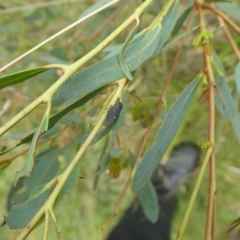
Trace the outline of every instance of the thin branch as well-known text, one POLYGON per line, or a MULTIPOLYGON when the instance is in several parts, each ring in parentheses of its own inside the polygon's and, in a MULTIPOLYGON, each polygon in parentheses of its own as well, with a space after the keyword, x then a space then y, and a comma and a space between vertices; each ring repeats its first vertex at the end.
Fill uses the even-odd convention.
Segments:
POLYGON ((209 5, 199 4, 199 6, 203 9, 209 10, 210 11, 214 13, 218 16, 222 18, 229 26, 233 28, 234 31, 240 35, 240 28, 225 14, 221 11, 215 8, 216 7, 207 6, 209 5))
MULTIPOLYGON (((214 150, 211 154, 209 161, 209 180, 208 201, 208 205, 206 222, 205 229, 205 240, 209 240, 212 235, 212 240, 216 240, 216 214, 212 214, 216 212, 216 205, 215 196, 216 190, 215 167, 215 154, 214 150)), ((208 140, 214 147, 215 141, 215 98, 215 82, 212 68, 211 63, 211 56, 209 56, 207 52, 203 51, 204 62, 205 64, 204 68, 206 72, 208 78, 209 106, 209 111, 208 134, 208 140)), ((207 32, 205 24, 204 13, 202 6, 197 0, 196 4, 198 8, 199 18, 200 27, 202 36, 207 32)))
POLYGON ((222 29, 223 29, 224 33, 226 36, 234 52, 234 53, 239 61, 240 61, 240 52, 237 45, 236 44, 231 34, 225 24, 225 23, 221 17, 217 16, 219 22, 222 29))

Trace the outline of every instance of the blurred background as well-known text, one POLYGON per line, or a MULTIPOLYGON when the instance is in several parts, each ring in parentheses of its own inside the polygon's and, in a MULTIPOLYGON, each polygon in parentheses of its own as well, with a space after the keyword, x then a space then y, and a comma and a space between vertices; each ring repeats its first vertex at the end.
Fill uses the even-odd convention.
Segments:
MULTIPOLYGON (((88 149, 81 164, 81 178, 78 184, 64 196, 62 200, 57 204, 56 212, 62 239, 82 239, 95 240, 100 239, 101 233, 100 228, 104 223, 111 213, 122 191, 129 172, 128 167, 122 171, 117 179, 108 174, 102 174, 97 189, 93 191, 93 184, 98 163, 104 143, 100 141, 88 149)), ((42 2, 30 0, 12 0, 0 2, 0 63, 1 67, 78 19, 82 12, 91 6, 95 1, 88 0, 48 1, 42 2)), ((96 46, 128 17, 141 2, 137 0, 126 1, 121 4, 111 7, 88 20, 52 41, 3 72, 6 74, 52 63, 70 64, 79 59, 96 46)), ((229 122, 216 111, 216 167, 217 189, 217 233, 218 239, 230 239, 226 232, 231 222, 235 220, 240 214, 239 188, 240 178, 240 148, 229 122)), ((146 128, 138 121, 132 121, 132 111, 140 99, 148 104, 150 115, 154 113, 166 77, 177 49, 177 45, 173 45, 170 49, 151 59, 137 70, 126 94, 127 103, 124 124, 118 131, 118 138, 115 144, 115 148, 124 150, 129 149, 136 154, 146 128)), ((23 108, 34 100, 58 79, 59 75, 58 71, 48 71, 26 82, 3 89, 0 94, 0 125, 6 123, 23 108)), ((161 118, 169 109, 171 105, 187 85, 203 69, 202 51, 193 51, 192 42, 197 34, 196 30, 187 39, 183 47, 182 52, 166 95, 166 105, 153 128, 147 146, 151 146, 155 134, 161 122, 161 118)), ((205 101, 198 103, 201 92, 199 91, 194 104, 188 114, 180 133, 175 141, 175 145, 182 141, 206 142, 208 137, 208 106, 205 101)), ((234 77, 234 69, 237 61, 228 42, 219 27, 218 20, 210 14, 206 14, 207 29, 214 32, 213 46, 224 64, 230 89, 233 85, 234 77)), ((94 120, 107 93, 108 89, 80 108, 75 110, 81 120, 77 128, 62 128, 57 141, 60 145, 67 141, 75 141, 68 136, 87 131, 94 120)), ((208 190, 208 176, 207 171, 190 219, 184 239, 203 239, 205 226, 208 190)), ((6 200, 16 172, 22 168, 26 160, 26 153, 15 159, 8 168, 1 172, 0 189, 0 216, 7 215, 6 200)), ((175 237, 195 182, 196 174, 188 182, 186 186, 178 189, 178 199, 173 226, 172 239, 175 237)), ((9 134, 16 134, 28 131, 38 126, 45 107, 40 106, 25 119, 15 126, 9 134)), ((140 29, 147 27, 161 9, 165 1, 155 1, 142 16, 140 29)), ((220 3, 219 7, 227 13, 231 13, 231 17, 239 24, 240 20, 239 9, 230 3, 220 3)), ((5 225, 0 230, 0 238, 6 240, 15 240, 20 230, 11 230, 5 225)), ((114 219, 109 230, 115 225, 134 196, 130 188, 119 213, 114 219)), ((27 239, 42 239, 44 226, 40 224, 27 239)), ((131 29, 127 29, 113 43, 121 43, 125 41, 131 29)), ((191 5, 192 1, 181 1, 179 15, 191 5)), ((102 59, 107 54, 103 52, 86 64, 84 68, 102 59)), ((54 226, 51 222, 49 239, 56 239, 54 226)), ((0 139, 0 146, 6 145, 15 145, 13 140, 8 141, 0 139)), ((23 145, 8 154, 17 154, 27 147, 23 145)), ((240 37, 233 34, 236 42, 240 47, 240 37)), ((193 26, 198 26, 198 19, 196 15, 193 26)))

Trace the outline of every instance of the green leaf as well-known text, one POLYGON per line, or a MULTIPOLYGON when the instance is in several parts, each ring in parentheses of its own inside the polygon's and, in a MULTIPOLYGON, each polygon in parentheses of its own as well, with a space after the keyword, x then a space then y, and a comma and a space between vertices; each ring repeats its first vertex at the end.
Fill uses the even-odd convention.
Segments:
POLYGON ((158 220, 159 214, 158 198, 157 195, 156 191, 152 183, 148 180, 145 186, 138 191, 137 192, 138 197, 140 201, 140 203, 143 209, 145 215, 150 221, 154 223, 158 220))
MULTIPOLYGON (((25 227, 34 216, 48 199, 49 195, 53 192, 56 182, 52 182, 52 184, 46 184, 51 180, 58 174, 62 173, 67 168, 69 164, 72 159, 72 154, 71 145, 69 145, 64 148, 59 149, 55 148, 50 149, 43 152, 37 156, 37 162, 35 167, 30 177, 31 178, 21 178, 18 182, 16 188, 12 188, 9 195, 8 204, 8 209, 14 203, 9 214, 6 218, 6 222, 11 229, 16 229, 25 227), (64 150, 65 153, 65 162, 59 163, 58 157, 64 150)), ((79 163, 73 171, 65 183, 57 198, 57 202, 61 199, 64 194, 77 183, 79 176, 79 163)))
POLYGON ((190 33, 191 33, 197 29, 199 28, 194 28, 190 30, 189 30, 175 36, 167 41, 166 41, 161 50, 162 51, 166 50, 167 49, 171 46, 176 42, 186 36, 190 33))
POLYGON ((217 82, 217 84, 216 82, 217 87, 215 90, 215 103, 218 110, 222 115, 224 117, 230 119, 234 117, 237 113, 237 108, 233 98, 229 90, 228 86, 226 82, 226 78, 221 76, 217 82), (220 90, 221 96, 219 93, 220 90))
POLYGON ((235 80, 238 93, 240 93, 240 63, 239 61, 235 69, 235 80))
POLYGON ((14 179, 14 184, 15 186, 17 182, 20 178, 25 177, 29 177, 34 166, 35 154, 37 146, 37 143, 39 136, 48 130, 49 112, 49 110, 48 109, 45 113, 41 123, 38 129, 35 133, 33 137, 33 139, 31 143, 30 149, 29 149, 27 162, 23 170, 16 173, 15 180, 14 179))
POLYGON ((11 208, 11 212, 10 213, 6 218, 5 220, 10 229, 15 229, 24 228, 30 221, 39 210, 46 201, 51 192, 52 189, 45 189, 45 191, 43 191, 39 194, 27 201, 21 205, 15 205, 11 208))
POLYGON ((2 89, 6 87, 14 85, 25 81, 48 70, 50 69, 46 66, 44 67, 45 66, 41 67, 25 70, 18 72, 7 75, 0 77, 0 89, 2 89))
POLYGON ((178 8, 179 5, 177 4, 173 4, 173 5, 167 13, 165 17, 163 19, 162 23, 161 36, 160 36, 156 51, 155 50, 154 56, 162 51, 163 46, 166 41, 167 41, 168 37, 172 30, 175 24, 177 16, 178 8))
POLYGON ((138 167, 135 174, 133 181, 133 190, 138 191, 146 185, 152 174, 156 168, 159 161, 163 156, 168 147, 174 138, 183 120, 191 102, 198 87, 199 83, 199 77, 198 77, 190 83, 175 102, 171 108, 157 134, 155 138, 155 141, 152 147, 144 154, 143 158, 138 167))
MULTIPOLYGON (((65 99, 65 100, 78 97, 80 98, 85 96, 95 90, 110 84, 119 79, 125 76, 119 64, 119 55, 114 55, 95 64, 78 73, 73 76, 63 85, 59 89, 55 94, 55 98, 65 99)), ((159 38, 160 32, 160 28, 156 27, 153 31, 148 34, 145 34, 143 38, 139 41, 127 47, 125 51, 125 62, 131 72, 135 70, 146 60, 150 58, 153 54, 156 48, 159 38)))
POLYGON ((172 33, 172 37, 176 35, 181 28, 183 24, 188 17, 190 13, 191 12, 193 7, 192 6, 188 8, 187 8, 177 20, 175 25, 173 29, 171 35, 172 33))
MULTIPOLYGON (((109 54, 106 58, 96 64, 91 66, 71 77, 55 94, 55 98, 64 99, 69 99, 84 96, 94 90, 99 88, 110 84, 124 76, 119 63, 119 58, 118 54, 121 52, 122 45, 118 45, 120 46, 115 47, 113 52, 109 54)), ((125 51, 125 63, 128 67, 131 72, 135 70, 145 61, 154 55, 158 52, 160 52, 163 45, 166 41, 168 36, 172 29, 175 23, 178 8, 178 4, 174 4, 163 19, 162 28, 157 26, 150 32, 146 33, 143 31, 135 36, 132 42, 128 46, 125 51)))
POLYGON ((133 78, 133 77, 130 72, 128 67, 125 62, 126 60, 125 56, 123 55, 125 50, 135 35, 137 31, 139 26, 139 22, 136 22, 136 24, 132 31, 128 37, 121 50, 119 56, 119 60, 120 66, 123 72, 127 79, 132 80, 133 78))
POLYGON ((7 205, 9 210, 12 204, 19 204, 24 202, 29 198, 34 186, 41 185, 45 184, 51 180, 55 177, 59 170, 60 164, 58 160, 58 157, 62 152, 65 148, 60 149, 56 147, 52 147, 52 148, 46 150, 42 152, 36 156, 36 163, 34 168, 29 178, 21 178, 17 183, 15 187, 13 185, 9 192, 8 196, 7 205))

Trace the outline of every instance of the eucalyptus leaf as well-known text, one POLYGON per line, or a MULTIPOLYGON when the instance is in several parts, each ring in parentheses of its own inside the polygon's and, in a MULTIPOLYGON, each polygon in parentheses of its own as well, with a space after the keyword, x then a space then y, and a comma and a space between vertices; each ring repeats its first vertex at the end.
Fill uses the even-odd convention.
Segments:
POLYGON ((187 31, 184 31, 184 32, 175 36, 167 41, 166 41, 161 50, 162 51, 166 50, 167 49, 179 40, 191 33, 198 28, 194 28, 187 31))
POLYGON ((34 168, 29 178, 22 178, 18 181, 16 187, 12 186, 9 192, 7 202, 7 208, 10 209, 11 205, 18 204, 25 202, 30 196, 30 194, 35 186, 45 184, 54 178, 56 175, 60 166, 58 159, 59 154, 60 155, 64 148, 60 149, 56 147, 52 147, 40 153, 36 156, 36 163, 34 168))
POLYGON ((33 137, 33 139, 31 143, 30 149, 29 149, 27 162, 23 170, 16 173, 15 180, 14 179, 14 184, 15 186, 17 182, 20 178, 25 177, 29 177, 34 166, 35 154, 37 146, 37 143, 39 136, 48 130, 49 114, 47 110, 44 115, 41 123, 38 129, 35 133, 33 137))
MULTIPOLYGON (((77 97, 82 97, 86 95, 92 91, 99 88, 113 83, 120 78, 124 77, 124 73, 123 73, 119 63, 119 55, 122 45, 117 46, 109 58, 109 56, 101 61, 87 68, 71 77, 64 85, 59 88, 54 97, 61 99, 69 99, 77 97)), ((149 32, 142 31, 142 32, 136 35, 132 41, 124 51, 125 63, 128 67, 130 72, 132 72, 138 68, 143 62, 160 52, 163 45, 166 41, 175 23, 178 8, 178 4, 174 4, 163 19, 161 27, 157 26, 149 32)))
POLYGON ((168 113, 162 125, 158 131, 156 136, 155 141, 152 147, 146 151, 136 171, 133 181, 133 190, 138 191, 146 185, 157 166, 159 161, 163 156, 165 152, 174 138, 186 114, 190 104, 198 87, 199 83, 199 77, 198 77, 190 83, 185 89, 175 102, 168 113))
MULTIPOLYGON (((55 95, 55 98, 65 99, 65 100, 77 97, 81 98, 85 96, 95 90, 105 86, 113 83, 120 78, 125 77, 119 64, 119 57, 120 56, 116 55, 109 58, 103 60, 87 68, 71 77, 68 81, 59 88, 55 95)), ((160 31, 160 27, 156 27, 148 34, 146 34, 142 40, 128 46, 125 52, 125 62, 131 72, 137 69, 143 62, 151 57, 155 51, 159 40, 160 31)))
POLYGON ((188 8, 187 8, 177 20, 175 25, 173 29, 171 35, 172 33, 172 37, 176 35, 181 28, 183 24, 188 17, 193 8, 192 6, 188 8))
POLYGON ((25 81, 48 70, 50 69, 46 66, 44 67, 45 66, 41 67, 25 70, 17 72, 0 77, 0 89, 2 89, 6 87, 14 85, 25 81))
MULTIPOLYGON (((26 227, 30 221, 48 199, 53 190, 56 185, 56 182, 52 182, 52 184, 48 184, 49 180, 50 181, 59 174, 63 173, 68 166, 72 159, 72 155, 71 144, 66 147, 61 149, 55 148, 50 149, 43 152, 37 156, 37 163, 30 177, 31 178, 21 178, 18 182, 16 188, 12 188, 9 195, 8 204, 8 209, 13 204, 14 204, 11 208, 9 215, 6 217, 5 221, 11 229, 16 229, 26 227), (65 153, 70 152, 71 155, 65 156, 65 164, 60 164, 58 161, 58 156, 63 150, 65 153)), ((74 169, 65 183, 57 198, 58 202, 66 192, 76 184, 79 178, 79 164, 74 168, 74 169)))
POLYGON ((166 15, 163 19, 162 23, 161 36, 160 36, 158 44, 155 52, 154 55, 158 54, 161 52, 165 42, 167 41, 168 37, 172 30, 176 22, 177 15, 178 9, 179 4, 176 3, 172 5, 172 6, 169 10, 166 15))
POLYGON ((158 199, 156 191, 153 185, 150 180, 148 180, 145 186, 138 191, 137 192, 138 197, 144 213, 147 218, 153 223, 154 223, 158 220, 159 214, 159 210, 158 199))
POLYGON ((15 229, 24 228, 30 221, 43 205, 46 201, 51 193, 52 189, 49 188, 42 192, 40 193, 42 194, 37 195, 36 194, 34 198, 32 198, 21 205, 14 205, 11 209, 11 210, 9 214, 5 219, 6 224, 8 225, 10 229, 15 229))

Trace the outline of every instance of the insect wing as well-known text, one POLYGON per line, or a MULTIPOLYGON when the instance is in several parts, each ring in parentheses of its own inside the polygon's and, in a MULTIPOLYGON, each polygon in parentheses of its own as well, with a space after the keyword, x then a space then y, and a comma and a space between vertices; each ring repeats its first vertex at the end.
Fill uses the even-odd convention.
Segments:
POLYGON ((121 111, 123 107, 122 103, 121 102, 117 102, 109 111, 104 122, 104 125, 107 126, 111 125, 117 117, 121 111))

